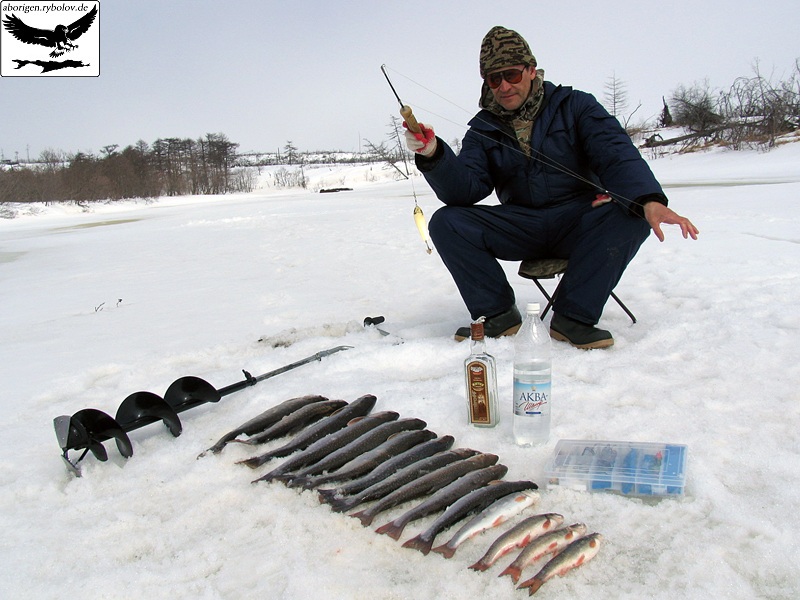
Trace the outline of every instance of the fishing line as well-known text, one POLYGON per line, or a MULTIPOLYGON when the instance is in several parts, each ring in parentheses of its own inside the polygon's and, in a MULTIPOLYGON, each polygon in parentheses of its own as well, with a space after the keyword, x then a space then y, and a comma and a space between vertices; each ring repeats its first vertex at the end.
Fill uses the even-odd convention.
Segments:
MULTIPOLYGON (((627 202, 632 205, 643 206, 645 205, 615 192, 611 192, 594 182, 573 171, 540 151, 531 147, 532 154, 530 157, 545 165, 572 177, 596 189, 603 194, 608 195, 610 199, 624 208, 628 208, 620 200, 627 202)), ((502 135, 516 142, 516 138, 507 132, 499 128, 494 124, 480 117, 463 107, 406 75, 388 66, 383 66, 417 86, 457 108, 497 131, 502 135)), ((498 142, 504 147, 528 158, 526 153, 512 145, 506 144, 472 128, 473 133, 478 136, 494 142, 498 142)), ((422 110, 447 122, 457 126, 467 131, 471 129, 461 123, 439 114, 420 105, 416 105, 422 110)), ((647 220, 642 216, 634 213, 637 217, 647 220)))
POLYGON ((403 159, 405 167, 407 180, 410 180, 414 202, 413 217, 419 233, 426 247, 426 252, 429 254, 433 253, 429 241, 427 226, 422 208, 419 206, 413 179, 411 175, 407 158, 406 153, 403 151, 403 159))
MULTIPOLYGON (((402 154, 406 170, 406 176, 411 183, 415 206, 413 210, 413 217, 420 236, 425 244, 427 253, 431 255, 432 251, 429 241, 429 236, 424 214, 418 202, 413 180, 410 173, 406 152, 403 150, 402 154)), ((421 130, 414 116, 411 108, 403 103, 399 96, 386 71, 386 66, 385 64, 380 67, 386 79, 400 106, 400 113, 406 121, 406 125, 410 131, 418 133, 421 130)), ((400 137, 399 132, 395 130, 399 143, 400 137)))

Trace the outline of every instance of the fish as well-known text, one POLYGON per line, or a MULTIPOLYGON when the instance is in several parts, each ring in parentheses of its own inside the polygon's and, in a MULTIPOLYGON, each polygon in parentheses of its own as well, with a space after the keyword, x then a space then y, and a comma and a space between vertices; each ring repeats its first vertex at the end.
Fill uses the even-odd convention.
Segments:
POLYGON ((548 532, 531 541, 511 564, 498 576, 509 575, 517 584, 524 568, 548 554, 557 554, 571 543, 585 535, 588 527, 582 523, 576 523, 567 527, 548 532))
POLYGON ((277 478, 286 481, 289 487, 299 487, 293 483, 296 479, 313 476, 340 468, 352 460, 372 450, 388 440, 391 436, 404 431, 413 430, 423 430, 428 423, 418 418, 406 418, 382 423, 317 461, 310 463, 298 470, 283 474, 277 478))
POLYGON ((326 502, 330 499, 340 499, 345 496, 357 494, 378 483, 384 481, 401 470, 436 454, 449 450, 455 441, 453 436, 445 435, 413 447, 381 464, 368 474, 331 489, 322 489, 318 490, 321 502, 326 502))
MULTIPOLYGON (((447 485, 439 489, 434 494, 399 517, 377 529, 376 533, 388 535, 396 540, 400 537, 405 527, 408 523, 443 509, 477 489, 484 487, 491 481, 499 480, 506 474, 508 469, 505 465, 498 464, 476 470, 456 479, 447 485)), ((477 455, 463 462, 471 461, 485 455, 477 455)))
POLYGON ((286 416, 268 428, 244 440, 234 439, 229 441, 247 445, 260 445, 295 432, 346 406, 347 402, 343 400, 326 400, 305 406, 286 416))
MULTIPOLYGON (((411 481, 403 485, 381 499, 367 509, 350 515, 359 519, 364 526, 369 526, 377 514, 404 502, 434 493, 468 474, 494 465, 498 459, 497 455, 480 453, 444 466, 411 481)), ((493 472, 498 473, 502 471, 498 469, 493 472)))
POLYGON ((402 547, 416 549, 427 555, 430 551, 436 537, 442 530, 472 514, 483 510, 490 506, 499 499, 509 494, 538 489, 537 484, 531 481, 497 481, 471 491, 454 502, 446 504, 446 510, 428 529, 405 542, 402 547))
POLYGON ((461 527, 446 544, 433 548, 432 551, 441 554, 446 558, 451 558, 462 543, 475 536, 487 530, 500 525, 536 503, 540 497, 539 492, 532 490, 525 490, 510 494, 496 501, 461 527))
POLYGON ((300 397, 293 398, 280 403, 270 408, 236 428, 227 433, 212 446, 198 456, 198 458, 205 456, 209 452, 216 454, 222 451, 226 444, 243 434, 253 435, 264 430, 293 412, 307 405, 328 400, 328 398, 317 395, 308 395, 300 397))
POLYGON ((374 471, 379 466, 391 458, 427 441, 437 438, 437 434, 427 429, 403 431, 392 435, 385 441, 372 450, 365 452, 334 471, 324 475, 307 476, 292 481, 293 486, 298 486, 304 489, 312 489, 331 482, 351 480, 374 471))
POLYGON ((563 525, 564 517, 556 513, 546 513, 526 518, 497 538, 481 558, 468 568, 478 571, 485 571, 490 567, 500 558, 516 548, 524 548, 533 540, 563 525))
MULTIPOLYGON (((458 448, 453 450, 447 450, 425 458, 398 470, 393 474, 379 481, 354 495, 348 496, 324 496, 323 501, 328 503, 334 512, 345 512, 367 501, 382 499, 403 486, 430 473, 454 463, 479 454, 474 449, 458 448)), ((372 512, 373 516, 381 509, 376 506, 372 512)))
POLYGON ((586 563, 597 555, 602 544, 603 536, 595 532, 569 544, 566 548, 546 563, 535 576, 519 585, 517 589, 529 588, 529 595, 533 595, 545 582, 556 575, 563 576, 571 570, 586 563))
POLYGON ((237 462, 252 468, 256 468, 275 458, 286 457, 296 452, 304 450, 312 444, 326 436, 345 427, 353 419, 367 415, 374 407, 377 401, 376 396, 367 394, 357 399, 325 418, 311 426, 296 436, 292 441, 285 445, 261 455, 237 462))
POLYGON ((384 423, 395 420, 399 417, 399 413, 392 411, 384 411, 353 419, 343 428, 330 434, 315 442, 299 453, 290 457, 273 470, 252 482, 254 483, 260 481, 271 481, 280 476, 316 462, 348 444, 365 433, 384 423))

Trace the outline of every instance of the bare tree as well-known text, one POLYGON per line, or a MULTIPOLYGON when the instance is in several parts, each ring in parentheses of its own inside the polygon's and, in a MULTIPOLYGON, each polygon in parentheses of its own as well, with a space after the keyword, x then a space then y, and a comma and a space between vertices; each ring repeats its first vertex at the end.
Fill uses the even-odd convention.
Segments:
POLYGON ((399 118, 392 114, 388 125, 389 139, 389 143, 383 141, 377 145, 366 139, 364 140, 370 153, 380 161, 385 162, 392 167, 399 173, 401 177, 407 179, 409 175, 408 170, 408 162, 409 154, 406 148, 405 141, 405 135, 402 131, 402 124, 399 118), (403 169, 400 168, 399 164, 403 165, 403 169))
POLYGON ((617 118, 629 135, 633 135, 630 128, 630 123, 634 114, 642 107, 640 102, 633 111, 626 115, 625 112, 628 108, 628 95, 626 87, 623 81, 617 78, 614 72, 604 85, 604 105, 611 115, 617 118))
POLYGON ((717 109, 715 95, 709 87, 708 80, 701 84, 696 83, 689 87, 680 86, 673 92, 671 100, 672 110, 675 124, 685 127, 694 132, 703 132, 721 124, 723 120, 717 109))
POLYGON ((615 72, 607 80, 604 86, 604 105, 610 114, 618 118, 622 116, 628 105, 628 101, 627 90, 624 82, 616 77, 615 72))
POLYGON ((725 138, 736 147, 744 143, 756 142, 773 146, 777 137, 794 130, 800 126, 799 96, 796 90, 800 85, 797 68, 788 81, 776 82, 761 73, 757 60, 753 66, 753 76, 737 78, 728 92, 720 94, 719 109, 726 122, 730 127, 725 138))

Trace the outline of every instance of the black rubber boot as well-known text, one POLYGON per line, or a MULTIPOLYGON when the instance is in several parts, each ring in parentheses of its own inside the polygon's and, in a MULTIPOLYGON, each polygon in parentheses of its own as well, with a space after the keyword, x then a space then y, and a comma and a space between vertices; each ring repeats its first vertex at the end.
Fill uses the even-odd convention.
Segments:
POLYGON ((613 345, 614 341, 610 332, 569 318, 556 313, 554 313, 550 325, 550 336, 554 339, 567 342, 577 348, 584 349, 592 349, 605 348, 613 345))
MULTIPOLYGON (((521 315, 515 304, 506 311, 485 320, 484 325, 484 331, 485 337, 495 338, 503 336, 514 335, 520 328, 522 321, 521 315)), ((469 326, 459 328, 454 336, 456 341, 462 341, 469 338, 471 334, 469 326)))

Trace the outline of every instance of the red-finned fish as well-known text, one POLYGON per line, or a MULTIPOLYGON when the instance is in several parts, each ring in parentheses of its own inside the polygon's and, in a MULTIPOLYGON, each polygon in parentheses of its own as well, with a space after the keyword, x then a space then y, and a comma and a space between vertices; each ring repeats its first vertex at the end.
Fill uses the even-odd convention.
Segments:
POLYGON ((348 496, 352 497, 385 480, 404 470, 410 466, 421 462, 437 454, 448 451, 454 443, 454 436, 446 435, 421 444, 410 449, 378 466, 368 474, 334 488, 318 490, 321 502, 329 503, 341 500, 348 496))
POLYGON ((301 452, 287 459, 276 468, 254 481, 271 481, 285 474, 318 461, 335 451, 343 447, 367 432, 384 423, 396 420, 400 415, 395 411, 382 411, 352 420, 342 429, 326 436, 309 446, 301 452))
POLYGON ((301 478, 318 475, 328 471, 333 471, 343 466, 355 458, 378 447, 392 436, 403 431, 424 429, 427 425, 425 421, 417 418, 406 418, 382 423, 366 432, 315 462, 310 463, 300 469, 282 475, 278 478, 285 481, 291 487, 301 487, 305 481, 301 478), (294 479, 302 480, 295 485, 294 479))
POLYGON ((439 490, 426 500, 411 509, 399 517, 377 529, 377 533, 388 535, 394 539, 399 539, 406 525, 410 522, 421 518, 438 511, 443 510, 477 489, 483 488, 490 482, 499 480, 508 472, 505 465, 498 464, 475 471, 461 477, 439 490))
POLYGON ((483 557, 468 568, 478 571, 485 571, 490 567, 500 558, 516 548, 522 548, 528 545, 531 541, 560 526, 565 519, 562 515, 554 513, 547 513, 528 517, 497 538, 491 545, 483 557))
POLYGON ((441 554, 446 558, 451 558, 462 543, 475 536, 489 529, 499 526, 537 502, 540 497, 539 492, 532 490, 524 490, 517 493, 513 493, 501 498, 463 525, 452 537, 447 543, 432 549, 432 551, 441 554))
POLYGON ((584 523, 576 523, 567 527, 549 532, 530 542, 518 556, 499 576, 508 575, 517 583, 524 568, 548 554, 556 554, 571 543, 584 536, 588 530, 584 523))
MULTIPOLYGON (((495 464, 499 458, 495 455, 482 453, 457 461, 435 470, 404 485, 387 495, 365 510, 349 515, 360 519, 363 526, 369 526, 377 514, 404 502, 439 491, 458 480, 462 477, 495 464)), ((502 466, 502 473, 499 477, 503 476, 508 469, 502 466)), ((491 473, 501 472, 496 470, 491 473)), ((499 478, 496 474, 493 478, 499 478)), ((485 483, 492 479, 487 479, 485 483)))
POLYGON ((279 421, 286 416, 308 405, 328 400, 327 398, 317 395, 308 395, 301 397, 289 399, 270 408, 224 435, 219 441, 202 453, 198 458, 204 456, 207 452, 220 453, 226 444, 242 434, 253 435, 266 429, 279 421))
POLYGON ((529 595, 533 595, 544 583, 555 575, 562 576, 571 570, 591 560, 599 551, 603 537, 600 533, 593 533, 572 543, 565 549, 549 561, 545 565, 535 576, 519 585, 518 589, 529 587, 529 595))
POLYGON ((288 456, 298 451, 303 450, 324 437, 345 427, 352 420, 369 414, 378 399, 373 395, 364 395, 303 431, 285 445, 261 455, 238 462, 237 464, 244 464, 252 468, 256 468, 273 459, 288 456))
POLYGON ((424 554, 428 554, 438 533, 469 515, 483 510, 491 505, 497 500, 507 495, 526 490, 533 490, 539 488, 533 481, 497 481, 478 489, 475 489, 448 506, 444 513, 425 531, 404 543, 403 547, 413 548, 420 551, 424 554))

